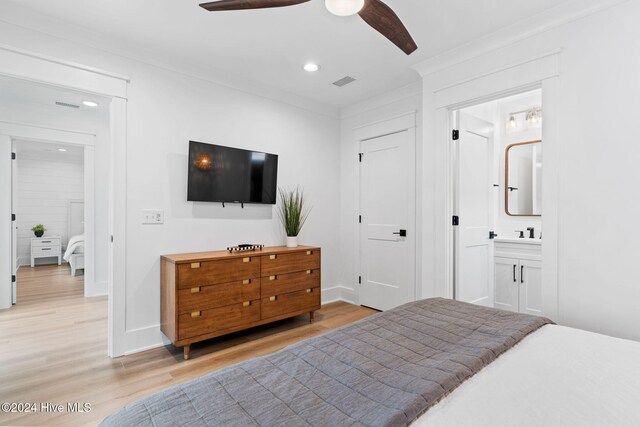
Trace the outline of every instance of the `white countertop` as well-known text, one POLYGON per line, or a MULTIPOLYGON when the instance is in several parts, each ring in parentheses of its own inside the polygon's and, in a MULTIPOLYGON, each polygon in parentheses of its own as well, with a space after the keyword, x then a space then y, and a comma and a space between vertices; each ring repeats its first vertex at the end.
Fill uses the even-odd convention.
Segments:
POLYGON ((542 239, 518 238, 500 238, 498 237, 493 240, 498 243, 511 243, 518 244, 537 245, 541 245, 542 243, 542 239))

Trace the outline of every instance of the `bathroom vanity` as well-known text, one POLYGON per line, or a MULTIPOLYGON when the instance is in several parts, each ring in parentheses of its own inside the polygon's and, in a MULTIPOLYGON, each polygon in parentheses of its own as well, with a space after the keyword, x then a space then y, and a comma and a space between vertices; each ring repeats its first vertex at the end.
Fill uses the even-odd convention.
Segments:
POLYGON ((542 315, 542 256, 541 252, 542 240, 525 238, 496 238, 494 242, 494 269, 495 273, 494 304, 495 308, 534 315, 542 315))

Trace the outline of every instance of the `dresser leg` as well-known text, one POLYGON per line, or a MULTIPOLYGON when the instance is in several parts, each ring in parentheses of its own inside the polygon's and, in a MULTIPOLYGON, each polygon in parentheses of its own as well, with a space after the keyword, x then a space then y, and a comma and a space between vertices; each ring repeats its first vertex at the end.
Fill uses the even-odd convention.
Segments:
POLYGON ((190 358, 190 345, 187 345, 183 347, 183 354, 184 360, 189 360, 190 358))
POLYGON ((314 316, 315 312, 314 311, 310 311, 312 312, 309 312, 309 319, 310 323, 313 323, 314 321, 314 316))

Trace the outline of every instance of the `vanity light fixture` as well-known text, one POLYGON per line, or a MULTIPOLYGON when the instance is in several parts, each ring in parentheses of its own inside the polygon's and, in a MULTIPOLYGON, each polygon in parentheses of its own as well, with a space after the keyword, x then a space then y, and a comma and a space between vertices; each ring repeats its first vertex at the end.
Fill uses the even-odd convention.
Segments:
POLYGON ((68 150, 64 148, 58 148, 58 151, 61 152, 65 152, 68 150))
POLYGON ((530 127, 535 127, 539 125, 541 121, 542 117, 542 109, 539 107, 534 107, 529 109, 520 111, 513 112, 509 113, 509 119, 507 123, 507 128, 510 130, 514 130, 520 127, 517 117, 519 115, 524 115, 524 120, 526 124, 530 127))
POLYGON ((93 101, 89 101, 85 100, 86 101, 82 101, 82 103, 84 106, 91 107, 93 108, 98 107, 99 104, 93 101))
POLYGON ((529 124, 533 125, 537 125, 540 121, 541 117, 541 109, 539 108, 535 108, 528 111, 526 116, 526 120, 529 124))

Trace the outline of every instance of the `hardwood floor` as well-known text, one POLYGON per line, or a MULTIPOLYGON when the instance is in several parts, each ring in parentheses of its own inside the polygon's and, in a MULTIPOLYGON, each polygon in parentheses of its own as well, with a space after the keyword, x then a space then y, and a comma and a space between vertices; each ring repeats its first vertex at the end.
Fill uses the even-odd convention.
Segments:
POLYGON ((22 267, 18 271, 18 304, 9 310, 0 311, 0 402, 33 403, 38 404, 38 413, 0 413, 0 425, 96 425, 106 416, 126 404, 163 389, 241 361, 271 353, 297 341, 317 335, 376 313, 374 310, 339 302, 326 305, 316 313, 316 322, 310 325, 306 315, 193 345, 190 360, 182 361, 182 350, 169 346, 115 359, 107 358, 107 297, 84 298, 82 277, 70 278, 68 266, 63 266, 22 267), (66 405, 74 402, 91 404, 91 411, 83 413, 68 413, 66 405), (41 412, 39 404, 48 403, 65 405, 64 413, 41 412))

